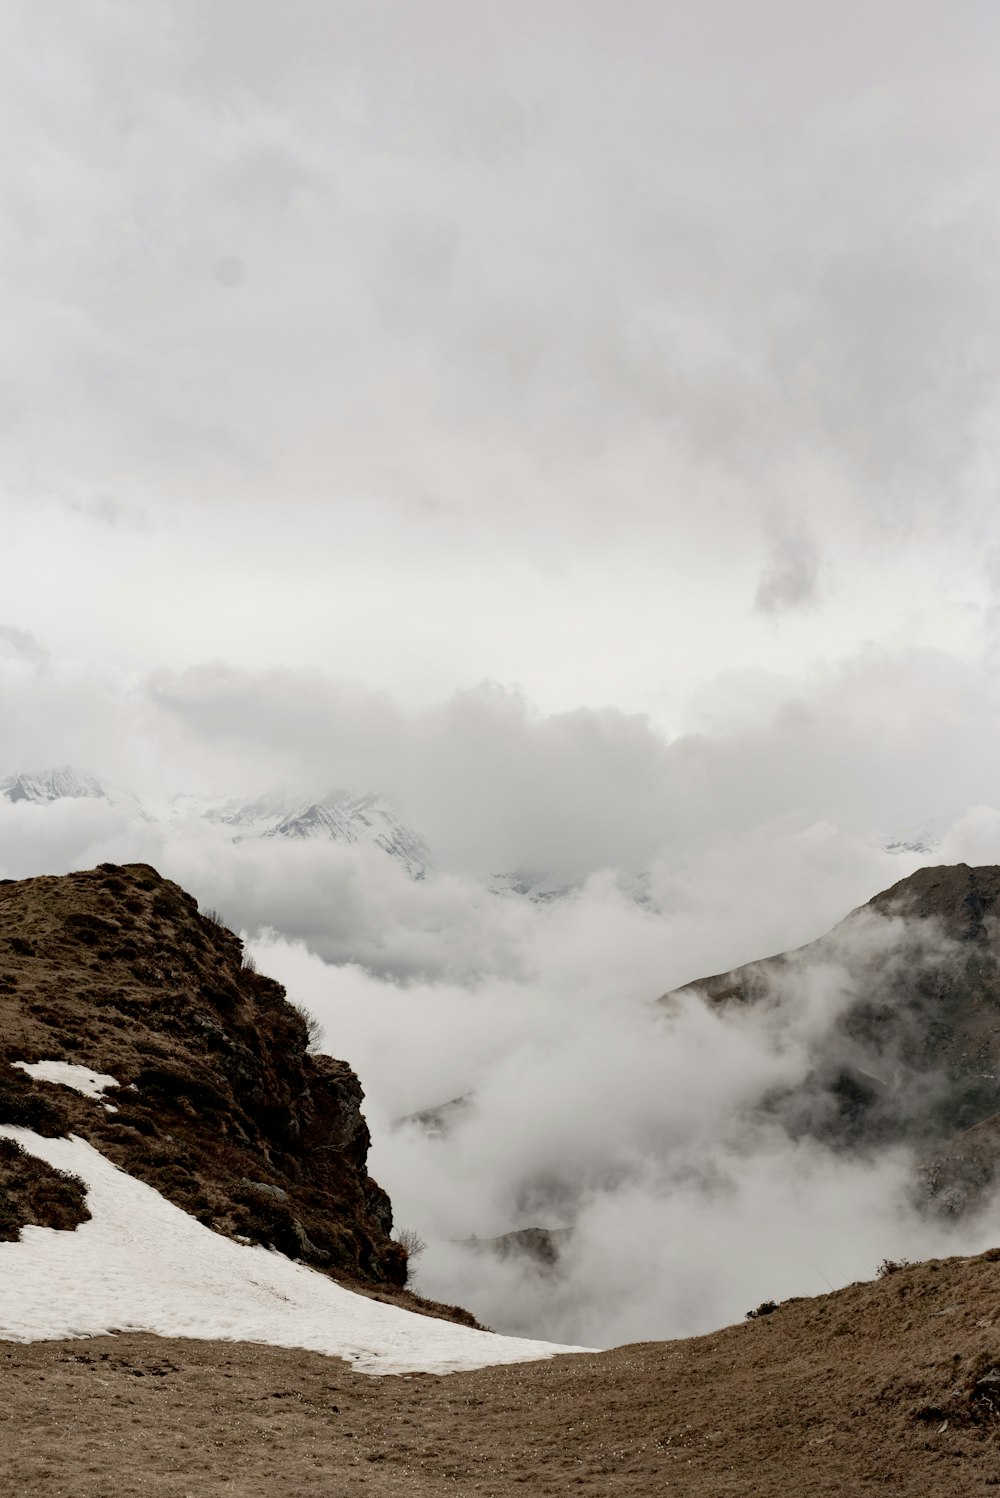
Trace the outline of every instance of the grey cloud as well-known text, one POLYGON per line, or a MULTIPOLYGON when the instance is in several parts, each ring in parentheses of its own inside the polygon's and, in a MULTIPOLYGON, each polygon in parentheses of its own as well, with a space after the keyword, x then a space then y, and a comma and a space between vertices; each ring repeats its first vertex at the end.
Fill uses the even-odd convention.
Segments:
POLYGON ((101 494, 88 497, 71 497, 66 501, 70 509, 88 518, 113 528, 140 531, 148 529, 150 522, 148 514, 142 507, 108 494, 101 494))
POLYGON ((988 672, 943 652, 911 651, 895 654, 869 650, 778 698, 759 720, 669 739, 642 716, 611 710, 542 715, 519 694, 492 685, 457 694, 434 708, 404 711, 387 696, 330 681, 318 673, 238 671, 222 665, 154 678, 150 692, 166 737, 189 751, 249 755, 278 781, 382 789, 398 800, 404 815, 438 851, 442 866, 486 874, 520 865, 575 880, 606 866, 642 870, 663 850, 683 851, 793 815, 807 819, 829 817, 858 832, 906 827, 929 816, 951 819, 975 802, 994 803, 1000 796, 995 718, 988 672))
POLYGON ((815 602, 819 577, 819 550, 809 537, 791 534, 775 544, 760 577, 754 602, 754 609, 766 615, 776 615, 791 610, 803 608, 815 602))
POLYGON ((43 665, 49 658, 49 651, 32 632, 10 624, 0 624, 0 642, 17 655, 37 665, 43 665))
MULTIPOLYGON (((58 29, 15 7, 7 23, 18 84, 7 91, 5 134, 46 148, 12 153, 6 167, 14 268, 20 277, 17 336, 5 341, 24 396, 12 436, 23 459, 42 450, 53 484, 68 470, 140 482, 163 513, 181 487, 197 506, 261 505, 269 494, 375 492, 408 513, 429 493, 475 528, 549 545, 573 517, 577 543, 633 525, 714 529, 721 507, 732 529, 761 528, 764 490, 807 500, 819 530, 899 528, 915 504, 929 526, 982 515, 973 462, 995 403, 996 323, 990 289, 999 204, 983 186, 994 166, 990 130, 945 132, 953 103, 933 91, 924 123, 908 109, 932 77, 956 80, 963 60, 895 9, 908 48, 875 47, 862 66, 832 40, 823 57, 783 6, 771 7, 743 55, 745 87, 733 87, 732 7, 709 7, 715 22, 692 24, 684 6, 630 6, 631 24, 610 32, 598 10, 511 8, 502 18, 430 7, 417 27, 403 5, 375 7, 385 26, 350 6, 300 5, 280 18, 267 5, 217 6, 197 19, 186 5, 158 3, 139 22, 103 4, 58 29), (231 260, 253 268, 235 296, 221 296, 211 269, 231 260), (772 80, 770 105, 749 87, 759 75, 772 80), (25 65, 42 46, 53 67, 25 65)), ((993 84, 976 68, 964 82, 989 115, 993 84)))

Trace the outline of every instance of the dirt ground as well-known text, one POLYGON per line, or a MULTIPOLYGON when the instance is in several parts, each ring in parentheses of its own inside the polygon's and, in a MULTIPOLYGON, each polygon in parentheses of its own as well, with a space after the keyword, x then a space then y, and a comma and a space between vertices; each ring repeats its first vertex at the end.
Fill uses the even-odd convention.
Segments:
POLYGON ((0 1344, 0 1494, 49 1498, 218 1498, 332 1498, 336 1495, 485 1495, 689 1495, 694 1498, 883 1494, 960 1498, 1000 1486, 1000 1254, 999 1250, 972 1260, 931 1261, 821 1298, 787 1302, 771 1314, 708 1336, 455 1375, 375 1378, 354 1374, 336 1359, 248 1344, 166 1340, 135 1334, 44 1344, 0 1344))

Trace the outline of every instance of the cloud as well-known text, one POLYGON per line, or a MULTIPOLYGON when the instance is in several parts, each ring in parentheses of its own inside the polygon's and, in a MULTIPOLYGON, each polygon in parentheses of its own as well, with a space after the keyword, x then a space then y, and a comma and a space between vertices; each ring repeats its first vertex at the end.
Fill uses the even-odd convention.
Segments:
POLYGON ((8 624, 0 624, 0 646, 6 647, 6 651, 37 666, 43 665, 48 659, 48 651, 38 638, 30 631, 8 624))
POLYGON ((754 603, 755 610, 767 615, 776 615, 785 611, 804 608, 815 601, 819 575, 819 554, 814 542, 804 535, 787 535, 774 546, 759 580, 754 603))
POLYGON ((113 528, 142 531, 149 527, 149 518, 142 508, 107 494, 102 494, 84 498, 70 497, 67 501, 69 508, 88 518, 113 528))
MULTIPOLYGON (((418 1278, 425 1293, 470 1304, 480 1317, 505 1329, 605 1344, 697 1333, 740 1317, 763 1300, 805 1294, 873 1275, 882 1258, 980 1251, 996 1234, 989 1211, 956 1224, 920 1212, 914 1202, 914 1156, 892 1142, 853 1152, 828 1131, 827 1103, 809 1082, 816 1068, 843 1062, 847 1015, 915 957, 948 962, 934 928, 863 919, 790 968, 770 995, 754 1006, 711 1011, 695 998, 681 996, 668 1011, 653 1003, 656 980, 671 972, 670 938, 686 924, 665 911, 651 916, 618 905, 607 889, 590 891, 561 911, 534 911, 519 932, 522 973, 456 982, 391 983, 353 966, 332 968, 276 935, 255 943, 256 958, 319 1017, 332 1050, 350 1054, 364 1083, 374 1142, 371 1168, 390 1191, 397 1220, 428 1241, 418 1278), (528 1227, 556 1228, 564 1234, 555 1270, 513 1255, 497 1261, 481 1240, 528 1227), (400 1117, 460 1096, 469 1101, 436 1136, 400 1117), (799 1100, 785 1128, 772 1100, 784 1094, 799 1100)), ((720 963, 706 919, 699 958, 701 972, 720 963)), ((697 900, 712 909, 714 889, 709 878, 700 883, 697 900)))
POLYGON ((522 866, 574 881, 607 866, 642 871, 660 854, 742 834, 790 814, 810 822, 827 818, 856 832, 897 831, 931 815, 949 822, 972 803, 993 804, 999 797, 995 690, 986 668, 938 650, 867 650, 804 683, 793 681, 766 690, 761 711, 754 711, 757 680, 751 673, 748 703, 736 697, 741 678, 732 672, 720 686, 739 710, 715 716, 703 708, 706 729, 669 738, 643 715, 611 709, 542 714, 519 692, 491 684, 460 692, 432 708, 406 711, 386 695, 310 673, 244 671, 221 665, 154 677, 149 691, 165 736, 189 752, 241 754, 279 779, 315 786, 379 787, 398 799, 405 817, 429 840, 442 867, 488 874, 522 866))

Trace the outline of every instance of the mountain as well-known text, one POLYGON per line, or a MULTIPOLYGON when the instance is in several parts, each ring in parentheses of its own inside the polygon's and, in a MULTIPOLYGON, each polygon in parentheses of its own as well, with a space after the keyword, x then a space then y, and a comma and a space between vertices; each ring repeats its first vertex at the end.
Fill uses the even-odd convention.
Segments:
POLYGON ((152 820, 136 797, 129 792, 120 790, 91 773, 65 766, 12 774, 0 781, 0 798, 12 803, 25 803, 44 806, 63 800, 100 800, 147 820, 152 820))
MULTIPOLYGON (((327 839, 336 842, 375 847, 397 861, 413 880, 424 879, 431 859, 424 840, 405 826, 389 800, 374 791, 360 795, 334 791, 316 799, 276 791, 248 801, 232 800, 202 805, 201 814, 210 822, 230 829, 235 842, 253 838, 276 839, 327 839)), ((192 808, 189 800, 184 807, 189 815, 192 808)))
POLYGON ((430 852, 422 838, 405 825, 391 801, 379 793, 334 791, 315 797, 274 789, 250 800, 179 794, 164 808, 162 817, 152 814, 131 792, 119 790, 92 773, 66 766, 11 774, 0 782, 0 799, 46 806, 60 801, 82 799, 102 801, 149 822, 162 820, 175 825, 201 820, 227 830, 235 843, 251 839, 320 840, 374 848, 393 859, 416 882, 424 879, 430 866, 430 852))
POLYGON ((198 910, 196 900, 146 865, 104 865, 94 871, 0 883, 0 1124, 26 1124, 48 1135, 73 1133, 217 1233, 269 1243, 288 1255, 366 1284, 396 1288, 406 1281, 405 1251, 391 1238, 392 1214, 388 1197, 366 1173, 369 1133, 361 1112, 362 1089, 347 1063, 309 1052, 307 1021, 278 984, 245 963, 240 938, 198 910), (52 1080, 52 1064, 86 1068, 94 1083, 88 1092, 71 1091, 52 1080), (113 1104, 95 1106, 101 1079, 116 1084, 113 1104))
POLYGON ((502 896, 512 896, 526 899, 535 904, 548 904, 561 899, 573 892, 575 886, 550 877, 537 871, 518 868, 505 873, 493 874, 488 883, 489 892, 502 896))
POLYGON ((93 775, 77 771, 70 767, 62 767, 39 771, 28 771, 9 776, 0 782, 0 796, 11 802, 27 802, 42 804, 65 798, 92 798, 107 799, 107 791, 103 782, 93 775))
POLYGON ((1000 1142, 1000 867, 963 865, 923 868, 876 896, 820 939, 800 949, 693 982, 686 987, 713 1006, 792 1004, 823 993, 836 1017, 814 1049, 808 1074, 800 1086, 773 1095, 768 1104, 793 1135, 808 1134, 849 1150, 903 1142, 925 1152, 925 1189, 943 1210, 958 1211, 971 1204, 996 1176, 1000 1142))

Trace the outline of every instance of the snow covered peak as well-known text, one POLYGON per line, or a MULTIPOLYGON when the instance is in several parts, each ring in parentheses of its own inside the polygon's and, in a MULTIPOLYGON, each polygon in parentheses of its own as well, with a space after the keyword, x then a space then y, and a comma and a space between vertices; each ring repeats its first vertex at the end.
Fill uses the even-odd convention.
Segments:
POLYGON ((514 896, 526 899, 535 904, 547 904, 561 899, 573 892, 574 886, 538 871, 519 867, 508 872, 495 874, 491 877, 487 886, 491 893, 503 896, 514 896))
POLYGON ((66 798, 95 798, 110 799, 107 787, 99 778, 87 772, 82 772, 68 766, 24 772, 9 776, 0 782, 0 795, 12 802, 25 801, 42 804, 66 798))
POLYGON ((70 766, 22 771, 0 780, 0 798, 13 803, 26 803, 45 806, 63 800, 101 800, 116 808, 123 810, 146 821, 152 820, 132 792, 119 790, 89 771, 82 771, 70 766))
POLYGON ((375 847, 395 859, 415 881, 424 879, 431 859, 425 842, 403 823, 391 802, 378 792, 355 794, 336 790, 312 799, 277 789, 249 801, 230 800, 194 807, 186 800, 184 810, 187 815, 196 810, 210 822, 230 828, 235 842, 253 838, 298 840, 322 838, 337 842, 375 847))

